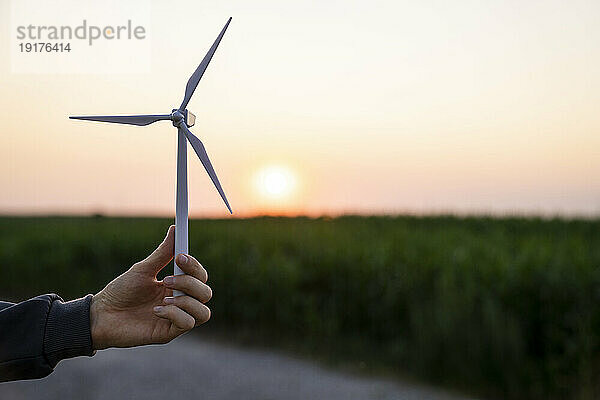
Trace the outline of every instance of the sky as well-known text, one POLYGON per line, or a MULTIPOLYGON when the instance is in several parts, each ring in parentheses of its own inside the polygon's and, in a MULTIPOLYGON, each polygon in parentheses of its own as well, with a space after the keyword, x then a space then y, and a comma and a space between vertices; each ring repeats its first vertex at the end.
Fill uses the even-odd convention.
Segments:
MULTIPOLYGON (((0 9, 0 81, 0 214, 53 214, 172 215, 174 211, 176 131, 167 121, 142 128, 68 120, 67 115, 104 114, 167 113, 181 103, 185 84, 229 16, 234 19, 188 107, 198 118, 192 131, 203 140, 236 216, 264 214, 311 215, 425 213, 491 213, 598 216, 600 209, 600 11, 599 1, 314 1, 147 1, 148 60, 139 71, 129 72, 31 73, 12 70, 10 61, 15 53, 9 0, 1 0, 0 9)), ((192 216, 227 217, 228 213, 202 166, 188 149, 190 212, 192 216)), ((117 53, 113 56, 90 59, 96 66, 125 65, 128 54, 117 53)), ((83 17, 68 8, 60 11, 75 19, 83 17)))

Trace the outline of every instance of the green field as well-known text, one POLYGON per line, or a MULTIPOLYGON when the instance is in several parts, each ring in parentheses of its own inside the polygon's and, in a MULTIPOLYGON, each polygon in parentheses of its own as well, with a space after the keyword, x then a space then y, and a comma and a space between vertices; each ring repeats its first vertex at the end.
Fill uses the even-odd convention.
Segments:
MULTIPOLYGON (((594 399, 600 397, 600 220, 580 220, 466 217, 346 217, 334 219, 272 218, 191 221, 190 250, 206 267, 214 296, 210 304, 214 316, 206 327, 237 338, 243 331, 252 342, 288 347, 335 362, 353 362, 372 370, 412 377, 494 398, 531 399, 564 398, 594 399)), ((0 218, 0 293, 6 298, 20 299, 52 291, 68 299, 96 291, 131 264, 147 255, 162 239, 170 219, 87 218, 4 218, 0 218)))

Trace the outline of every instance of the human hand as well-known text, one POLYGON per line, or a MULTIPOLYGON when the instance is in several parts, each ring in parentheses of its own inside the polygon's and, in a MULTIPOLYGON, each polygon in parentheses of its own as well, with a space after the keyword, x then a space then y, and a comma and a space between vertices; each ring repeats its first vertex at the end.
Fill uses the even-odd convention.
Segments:
POLYGON ((97 350, 112 347, 128 347, 158 343, 166 343, 178 336, 207 321, 210 317, 210 309, 204 304, 213 296, 209 286, 205 284, 207 280, 207 272, 196 259, 188 255, 178 255, 177 263, 187 275, 167 276, 161 281, 157 281, 156 277, 159 271, 173 259, 175 227, 171 225, 165 238, 155 251, 145 259, 135 264, 127 271, 112 281, 97 294, 93 296, 90 308, 90 319, 93 347, 97 350), (173 289, 179 290, 186 295, 173 297, 173 289))

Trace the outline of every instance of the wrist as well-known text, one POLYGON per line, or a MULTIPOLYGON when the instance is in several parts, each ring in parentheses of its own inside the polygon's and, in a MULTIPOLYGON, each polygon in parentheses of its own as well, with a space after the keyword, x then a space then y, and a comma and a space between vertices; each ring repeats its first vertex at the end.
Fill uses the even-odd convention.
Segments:
POLYGON ((101 350, 111 346, 107 343, 107 338, 105 334, 104 317, 105 310, 102 292, 96 293, 98 294, 93 295, 90 306, 90 326, 93 350, 101 350))

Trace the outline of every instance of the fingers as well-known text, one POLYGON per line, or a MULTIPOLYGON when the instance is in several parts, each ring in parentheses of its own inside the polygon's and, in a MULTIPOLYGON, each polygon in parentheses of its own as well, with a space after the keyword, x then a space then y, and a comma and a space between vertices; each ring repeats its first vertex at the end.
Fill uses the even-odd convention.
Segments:
POLYGON ((156 306, 153 310, 155 315, 161 318, 168 319, 172 324, 173 333, 173 337, 190 330, 195 326, 196 322, 194 318, 189 314, 184 311, 180 308, 174 305, 166 305, 164 306, 156 306))
POLYGON ((178 254, 176 261, 177 265, 181 268, 183 272, 196 278, 205 283, 207 282, 208 276, 207 272, 199 262, 192 256, 185 254, 178 254))
POLYGON ((180 291, 204 303, 210 300, 212 296, 212 291, 210 287, 196 278, 190 275, 177 275, 175 276, 168 276, 163 279, 163 283, 167 288, 180 291))
POLYGON ((194 318, 195 322, 195 327, 202 324, 209 320, 211 314, 209 308, 196 299, 192 297, 188 296, 179 296, 175 297, 164 297, 164 303, 168 305, 173 305, 181 309, 194 318))
POLYGON ((193 257, 189 255, 179 254, 176 260, 177 264, 186 274, 184 275, 168 276, 163 279, 163 285, 167 288, 173 290, 179 290, 187 295, 173 297, 169 296, 163 299, 164 306, 158 306, 154 308, 154 312, 158 317, 165 318, 171 321, 173 329, 173 336, 176 336, 208 321, 211 314, 210 310, 204 303, 210 300, 212 296, 212 289, 204 283, 207 281, 208 275, 206 271, 198 261, 193 257))
POLYGON ((175 226, 171 224, 164 239, 160 244, 147 258, 140 262, 135 264, 133 267, 144 272, 156 275, 160 270, 170 262, 173 257, 175 237, 175 226))

